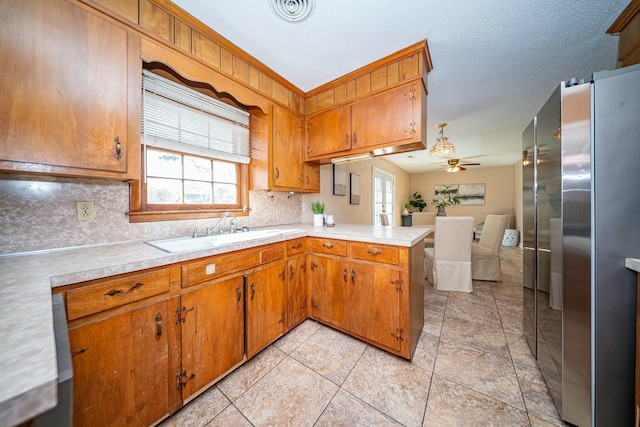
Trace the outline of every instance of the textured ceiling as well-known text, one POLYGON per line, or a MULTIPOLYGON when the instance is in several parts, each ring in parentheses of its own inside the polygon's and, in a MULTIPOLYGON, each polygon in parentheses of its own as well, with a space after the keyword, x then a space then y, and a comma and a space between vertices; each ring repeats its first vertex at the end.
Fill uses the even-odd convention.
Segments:
MULTIPOLYGON (((512 165, 521 157, 521 132, 559 83, 571 77, 587 77, 597 71, 616 68, 617 37, 606 34, 608 28, 628 4, 629 0, 487 0, 449 0, 317 0, 314 13, 304 22, 288 23, 275 16, 267 0, 174 0, 175 3, 302 90, 307 91, 422 40, 427 39, 434 68, 429 75, 428 118, 428 147, 434 144, 438 134, 438 122, 448 122, 445 132, 458 151, 453 157, 481 162, 481 167, 512 165)), ((410 173, 438 170, 447 159, 432 158, 424 151, 394 155, 387 158, 410 173)))

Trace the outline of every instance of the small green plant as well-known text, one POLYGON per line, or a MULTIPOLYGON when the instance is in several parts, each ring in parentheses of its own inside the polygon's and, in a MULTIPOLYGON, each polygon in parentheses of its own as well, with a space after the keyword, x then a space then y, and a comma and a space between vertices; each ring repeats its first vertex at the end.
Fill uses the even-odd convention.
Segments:
POLYGON ((409 202, 410 206, 417 208, 419 212, 422 212, 424 208, 425 208, 427 204, 423 199, 421 194, 417 192, 413 192, 412 198, 409 202))
POLYGON ((311 202, 309 205, 309 210, 314 214, 324 214, 326 208, 325 203, 318 200, 319 201, 311 202))
POLYGON ((432 199, 431 205, 437 208, 444 208, 448 206, 460 204, 460 198, 456 195, 457 190, 449 186, 444 186, 443 189, 438 192, 438 196, 432 199))

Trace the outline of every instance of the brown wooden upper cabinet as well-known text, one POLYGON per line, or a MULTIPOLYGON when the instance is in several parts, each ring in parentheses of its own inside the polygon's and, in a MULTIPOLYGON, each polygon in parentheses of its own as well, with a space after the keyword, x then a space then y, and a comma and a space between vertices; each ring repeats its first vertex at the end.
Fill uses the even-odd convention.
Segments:
POLYGON ((327 163, 333 157, 355 154, 371 151, 375 154, 386 154, 424 148, 422 127, 426 120, 426 92, 423 85, 418 80, 385 91, 356 102, 338 107, 309 116, 306 122, 306 160, 327 163))
MULTIPOLYGON (((0 169, 66 175, 126 178, 140 171, 128 171, 128 160, 130 144, 129 119, 136 120, 140 112, 130 106, 131 97, 135 95, 130 84, 139 89, 137 80, 130 81, 130 71, 135 72, 135 62, 129 59, 130 36, 126 29, 103 15, 99 15, 66 1, 53 2, 41 0, 27 1, 11 0, 0 3, 0 13, 5 19, 0 28, 0 68, 4 71, 0 83, 0 165, 0 169)), ((139 139, 139 118, 133 133, 139 139)))

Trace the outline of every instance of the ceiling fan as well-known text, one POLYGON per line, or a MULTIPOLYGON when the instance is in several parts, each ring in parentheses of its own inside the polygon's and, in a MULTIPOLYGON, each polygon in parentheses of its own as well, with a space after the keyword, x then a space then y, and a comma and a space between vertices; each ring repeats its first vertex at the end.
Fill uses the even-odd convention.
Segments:
POLYGON ((446 170, 448 172, 454 172, 463 171, 467 169, 463 166, 478 166, 481 164, 479 163, 460 163, 460 159, 450 159, 447 161, 448 165, 448 166, 446 170))

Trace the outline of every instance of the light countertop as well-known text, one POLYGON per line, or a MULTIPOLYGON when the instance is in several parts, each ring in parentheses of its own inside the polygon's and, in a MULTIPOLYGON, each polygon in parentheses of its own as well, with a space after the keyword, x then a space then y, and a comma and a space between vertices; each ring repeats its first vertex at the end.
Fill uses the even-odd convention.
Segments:
POLYGON ((640 259, 629 258, 625 258, 625 266, 630 269, 639 273, 640 273, 640 259))
POLYGON ((0 353, 0 420, 8 425, 15 425, 55 406, 57 401, 57 374, 51 300, 51 288, 185 261, 189 260, 305 236, 320 237, 411 247, 420 241, 431 231, 427 228, 403 227, 378 227, 355 224, 344 224, 333 227, 314 227, 309 224, 294 224, 286 226, 269 227, 269 229, 294 229, 298 231, 201 251, 178 253, 168 253, 139 241, 87 246, 66 249, 0 256, 0 340, 3 349, 0 353))

